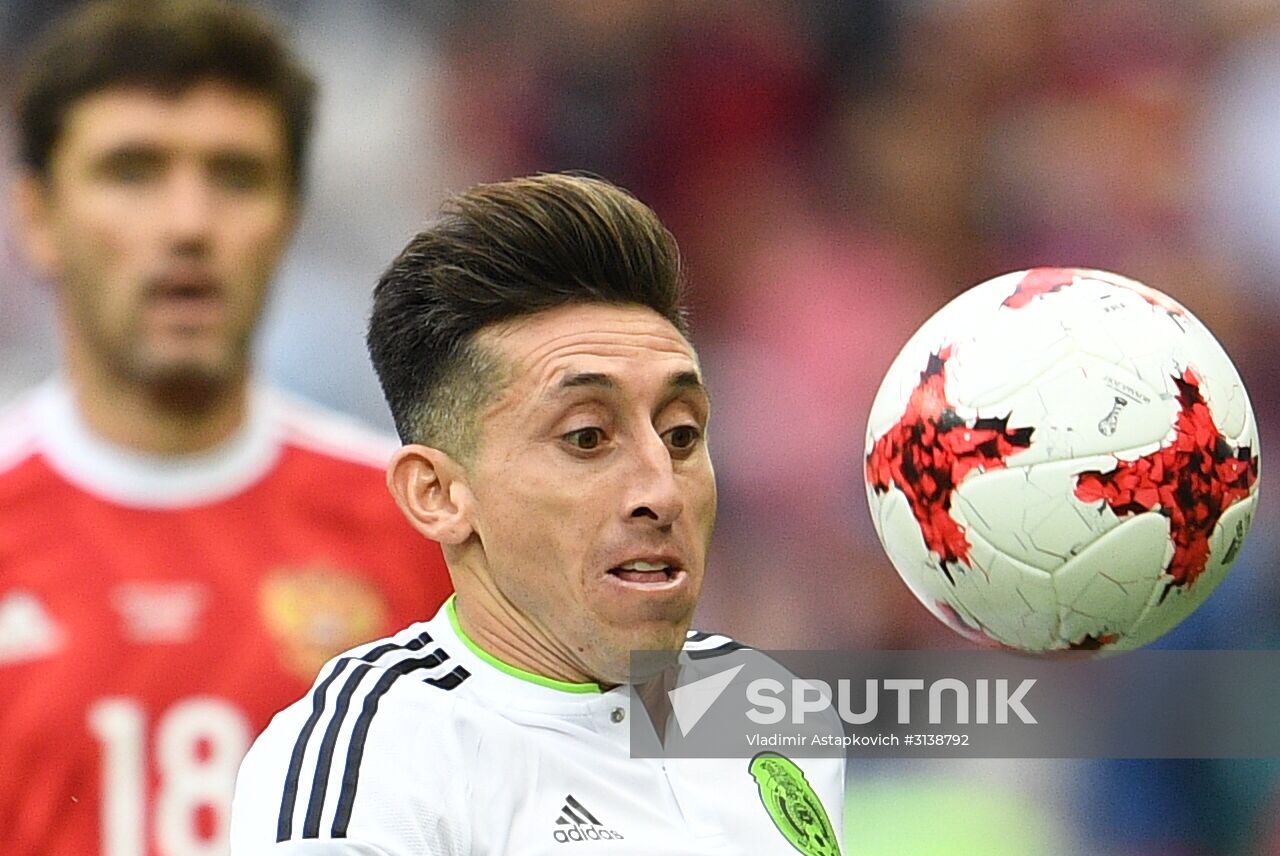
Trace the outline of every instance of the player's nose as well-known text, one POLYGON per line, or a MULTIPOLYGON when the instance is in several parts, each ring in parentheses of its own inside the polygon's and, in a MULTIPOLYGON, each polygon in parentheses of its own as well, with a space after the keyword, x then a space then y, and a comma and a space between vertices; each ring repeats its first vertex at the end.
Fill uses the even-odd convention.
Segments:
POLYGON ((630 481, 626 511, 628 520, 646 522, 658 528, 670 527, 683 512, 684 500, 681 488, 676 476, 673 459, 662 437, 655 432, 646 437, 636 448, 634 472, 630 481))
POLYGON ((200 170, 177 168, 172 171, 166 186, 165 225, 167 236, 174 250, 182 254, 202 253, 206 247, 212 230, 214 215, 214 204, 213 191, 200 170))

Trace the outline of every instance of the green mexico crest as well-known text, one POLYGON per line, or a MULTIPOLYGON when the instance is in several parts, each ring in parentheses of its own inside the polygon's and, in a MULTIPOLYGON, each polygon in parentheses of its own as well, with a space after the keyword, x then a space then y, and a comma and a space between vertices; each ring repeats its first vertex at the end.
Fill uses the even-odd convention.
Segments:
POLYGON ((762 802, 778 830, 803 856, 840 856, 840 847, 825 809, 800 767, 789 759, 775 752, 763 752, 756 755, 749 764, 749 771, 758 786, 762 802))

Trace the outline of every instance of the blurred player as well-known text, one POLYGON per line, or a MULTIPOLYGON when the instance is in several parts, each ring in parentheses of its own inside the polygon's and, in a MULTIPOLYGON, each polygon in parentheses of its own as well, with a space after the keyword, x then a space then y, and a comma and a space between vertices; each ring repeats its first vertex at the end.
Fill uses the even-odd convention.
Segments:
POLYGON ((431 619, 327 664, 311 694, 276 717, 241 767, 233 814, 232 851, 239 854, 363 854, 430 856, 560 853, 562 845, 618 854, 739 854, 837 856, 844 759, 774 760, 787 811, 765 804, 747 760, 631 759, 631 718, 661 707, 664 687, 629 674, 631 650, 685 650, 697 659, 739 647, 727 638, 687 632, 699 596, 716 509, 716 484, 705 439, 710 403, 679 304, 680 268, 675 242, 648 207, 603 181, 552 175, 481 186, 451 201, 443 218, 412 241, 379 282, 367 341, 405 447, 393 459, 389 477, 400 508, 423 536, 441 542, 458 595, 431 619))
POLYGON ((438 607, 450 590, 440 552, 408 527, 385 489, 385 464, 394 448, 362 428, 250 382, 249 343, 271 278, 298 216, 314 84, 263 20, 228 3, 194 2, 111 2, 82 9, 56 27, 35 51, 20 91, 18 123, 24 172, 17 199, 31 261, 54 285, 63 364, 61 376, 22 397, 0 417, 0 841, 8 856, 177 856, 225 853, 232 782, 242 754, 273 713, 303 693, 321 664, 337 651, 386 633, 438 607))

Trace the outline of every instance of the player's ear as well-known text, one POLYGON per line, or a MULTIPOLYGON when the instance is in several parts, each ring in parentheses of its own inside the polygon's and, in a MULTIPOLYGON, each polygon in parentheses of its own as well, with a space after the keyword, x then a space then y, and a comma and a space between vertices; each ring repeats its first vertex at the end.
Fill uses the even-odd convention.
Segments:
POLYGON ((16 215, 20 236, 28 257, 35 268, 46 277, 53 279, 57 277, 60 266, 60 256, 54 234, 51 194, 47 181, 26 169, 12 185, 11 206, 16 215))
POLYGON ((388 468, 388 486, 398 505, 414 528, 427 537, 445 545, 462 544, 473 532, 468 516, 471 494, 465 480, 463 467, 443 451, 425 445, 411 444, 402 447, 394 454, 388 468))

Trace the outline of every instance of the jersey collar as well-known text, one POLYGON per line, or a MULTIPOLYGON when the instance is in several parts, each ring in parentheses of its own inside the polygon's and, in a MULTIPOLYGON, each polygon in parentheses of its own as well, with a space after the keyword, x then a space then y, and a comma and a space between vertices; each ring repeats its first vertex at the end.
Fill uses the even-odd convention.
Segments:
POLYGON ((34 411, 39 430, 41 448, 51 467, 69 482, 104 499, 124 506, 171 509, 204 505, 230 497, 258 481, 273 466, 280 452, 274 397, 267 391, 251 386, 245 423, 231 438, 213 450, 195 455, 167 456, 143 454, 108 442, 92 432, 78 411, 68 384, 57 378, 46 383, 35 392, 34 411))
MULTIPOLYGON (((478 700, 511 720, 535 722, 546 716, 577 722, 629 752, 633 734, 632 715, 644 706, 636 699, 635 689, 627 684, 605 690, 595 683, 573 683, 549 679, 503 662, 477 645, 459 625, 456 609, 456 595, 451 595, 430 624, 440 641, 450 640, 449 649, 471 674, 471 679, 462 685, 478 700)), ((645 724, 638 733, 648 740, 656 740, 646 717, 645 724)))
POLYGON ((455 594, 447 600, 431 623, 433 631, 442 642, 446 639, 453 641, 447 647, 453 657, 464 665, 473 676, 466 686, 489 702, 507 711, 520 709, 533 713, 586 716, 610 716, 618 707, 629 711, 631 688, 625 685, 606 690, 594 683, 574 683, 555 680, 521 669, 501 660, 482 648, 458 624, 455 594))
POLYGON ((555 691, 574 695, 593 694, 602 694, 602 688, 594 682, 576 683, 557 680, 524 670, 504 662, 483 649, 461 628, 457 615, 456 594, 449 597, 443 607, 453 632, 467 649, 482 661, 500 672, 520 680, 555 691))

